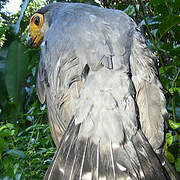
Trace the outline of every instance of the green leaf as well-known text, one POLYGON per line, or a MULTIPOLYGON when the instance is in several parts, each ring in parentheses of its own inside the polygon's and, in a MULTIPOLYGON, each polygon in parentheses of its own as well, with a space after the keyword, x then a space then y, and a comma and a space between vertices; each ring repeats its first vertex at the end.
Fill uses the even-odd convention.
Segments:
POLYGON ((14 129, 14 125, 12 123, 8 123, 6 124, 1 126, 0 128, 0 132, 5 129, 7 128, 10 129, 14 129))
POLYGON ((180 172, 180 158, 177 158, 175 164, 176 171, 180 172))
POLYGON ((180 87, 171 87, 169 90, 170 93, 173 94, 174 94, 174 92, 178 91, 180 94, 180 87))
POLYGON ((129 5, 124 11, 126 13, 130 16, 135 16, 136 12, 135 13, 135 9, 133 5, 129 5))
MULTIPOLYGON (((6 148, 7 142, 3 139, 5 138, 0 137, 0 155, 6 148)), ((1 156, 0 158, 1 160, 1 156)))
POLYGON ((180 128, 180 123, 174 122, 173 120, 169 120, 169 125, 170 125, 172 129, 176 129, 180 128))
POLYGON ((7 151, 7 153, 13 156, 19 156, 17 157, 25 158, 26 157, 23 151, 18 150, 14 149, 7 151))
POLYGON ((44 125, 36 124, 35 124, 31 126, 26 129, 25 131, 28 131, 34 129, 43 129, 44 127, 44 125))
MULTIPOLYGON (((174 65, 168 65, 170 66, 165 66, 165 70, 166 72, 171 71, 172 71, 172 70, 174 67, 174 65)), ((159 71, 160 76, 163 72, 164 74, 164 70, 163 67, 160 67, 159 70, 159 71)))
POLYGON ((40 155, 46 152, 47 150, 48 149, 43 149, 41 150, 36 153, 35 154, 35 155, 39 155, 40 153, 40 155))
POLYGON ((6 124, 1 126, 0 129, 0 136, 3 137, 7 137, 15 135, 16 131, 16 129, 15 129, 13 124, 9 123, 6 124))
POLYGON ((22 90, 25 78, 25 75, 27 67, 27 56, 25 53, 25 49, 24 45, 17 41, 13 41, 10 46, 8 50, 7 60, 6 67, 6 72, 5 76, 6 86, 8 91, 8 95, 12 98, 14 99, 17 104, 22 104, 22 90))
POLYGON ((160 35, 160 39, 162 38, 165 33, 169 31, 172 27, 180 23, 180 16, 176 15, 168 15, 165 19, 160 25, 158 31, 158 32, 160 35))
POLYGON ((171 145, 173 142, 173 137, 171 133, 166 133, 166 141, 169 146, 171 146, 171 145))
POLYGON ((19 164, 17 162, 14 166, 14 173, 15 175, 19 167, 19 164))
POLYGON ((166 149, 165 153, 165 157, 170 161, 168 162, 174 163, 175 159, 173 155, 168 151, 166 149))
POLYGON ((15 180, 20 180, 22 175, 22 173, 18 173, 17 175, 16 173, 15 180))

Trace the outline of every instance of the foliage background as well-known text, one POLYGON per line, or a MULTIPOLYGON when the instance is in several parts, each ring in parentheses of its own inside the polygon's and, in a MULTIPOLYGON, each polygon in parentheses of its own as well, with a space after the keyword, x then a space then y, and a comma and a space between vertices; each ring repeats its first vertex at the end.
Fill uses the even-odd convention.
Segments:
MULTIPOLYGON (((37 73, 40 49, 30 49, 26 46, 25 42, 28 30, 28 25, 31 15, 39 8, 53 0, 24 0, 22 3, 22 10, 16 14, 8 14, 8 12, 0 11, 0 179, 6 180, 13 179, 42 179, 45 172, 54 154, 55 147, 51 138, 49 126, 48 125, 46 105, 41 105, 38 100, 36 93, 36 75, 37 73)), ((103 0, 99 1, 89 0, 68 0, 71 2, 79 2, 92 4, 100 6, 122 10, 132 17, 142 29, 148 45, 151 50, 156 52, 159 58, 158 65, 160 79, 162 83, 167 102, 167 108, 169 112, 169 120, 167 123, 166 143, 164 147, 164 152, 166 156, 175 168, 177 172, 180 172, 180 117, 180 80, 179 76, 180 70, 180 45, 179 47, 180 39, 180 0, 103 0)), ((0 9, 8 2, 4 0, 0 2, 0 9)))

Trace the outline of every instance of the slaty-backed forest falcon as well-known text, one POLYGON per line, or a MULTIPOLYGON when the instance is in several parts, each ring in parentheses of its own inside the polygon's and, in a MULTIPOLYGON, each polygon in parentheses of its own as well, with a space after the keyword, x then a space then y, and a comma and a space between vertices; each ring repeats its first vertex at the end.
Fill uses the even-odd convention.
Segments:
POLYGON ((56 152, 50 166, 45 175, 44 179, 63 180, 119 180, 142 179, 151 180, 176 179, 171 168, 162 153, 162 149, 164 141, 165 125, 165 121, 168 117, 165 105, 165 98, 162 91, 162 86, 158 78, 158 73, 155 65, 156 61, 156 57, 147 47, 139 29, 135 22, 127 15, 123 11, 109 9, 78 3, 54 3, 46 6, 37 11, 32 17, 30 21, 29 37, 28 42, 31 47, 37 47, 41 42, 41 54, 37 82, 37 93, 41 103, 46 102, 48 110, 48 117, 52 136, 57 148, 56 152))

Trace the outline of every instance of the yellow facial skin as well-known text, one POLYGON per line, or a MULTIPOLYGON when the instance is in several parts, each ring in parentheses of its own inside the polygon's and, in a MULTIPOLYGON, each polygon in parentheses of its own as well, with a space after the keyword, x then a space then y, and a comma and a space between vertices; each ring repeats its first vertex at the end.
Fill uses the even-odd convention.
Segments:
POLYGON ((37 13, 35 14, 31 17, 30 23, 29 38, 28 42, 30 46, 31 47, 35 47, 36 49, 41 42, 43 38, 43 33, 41 31, 42 25, 43 27, 44 18, 42 14, 37 13))

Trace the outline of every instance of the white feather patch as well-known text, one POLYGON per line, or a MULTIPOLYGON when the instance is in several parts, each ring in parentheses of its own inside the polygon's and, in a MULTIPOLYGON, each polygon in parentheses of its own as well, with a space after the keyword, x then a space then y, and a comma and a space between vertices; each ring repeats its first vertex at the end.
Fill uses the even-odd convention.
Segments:
POLYGON ((87 173, 82 176, 82 179, 84 180, 90 180, 92 177, 92 173, 90 172, 87 173))
POLYGON ((117 143, 112 143, 112 147, 114 150, 119 148, 121 146, 117 143))
POLYGON ((121 171, 126 171, 126 168, 118 163, 116 163, 118 167, 121 171))

